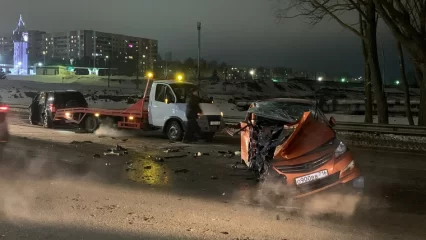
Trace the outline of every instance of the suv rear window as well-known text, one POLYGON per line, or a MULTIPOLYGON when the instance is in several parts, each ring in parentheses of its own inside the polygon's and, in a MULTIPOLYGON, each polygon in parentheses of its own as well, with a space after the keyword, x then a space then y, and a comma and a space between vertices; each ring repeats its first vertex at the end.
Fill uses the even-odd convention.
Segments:
POLYGON ((87 103, 83 95, 79 92, 56 92, 54 98, 54 102, 57 107, 87 107, 87 103), (75 103, 71 104, 74 106, 65 106, 66 104, 71 102, 72 101, 75 103))

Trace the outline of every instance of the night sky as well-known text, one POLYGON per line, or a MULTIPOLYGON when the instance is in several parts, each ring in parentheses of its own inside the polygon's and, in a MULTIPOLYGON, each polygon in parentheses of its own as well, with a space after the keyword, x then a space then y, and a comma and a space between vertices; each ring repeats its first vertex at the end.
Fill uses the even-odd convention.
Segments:
MULTIPOLYGON (((202 21, 202 57, 211 60, 225 61, 236 66, 277 66, 290 67, 301 70, 322 71, 338 74, 346 72, 355 76, 362 75, 363 67, 359 39, 332 21, 326 21, 312 28, 301 18, 277 22, 273 15, 272 6, 270 0, 123 0, 119 1, 105 0, 2 0, 0 11, 0 35, 10 34, 22 13, 28 29, 52 32, 83 29, 94 30, 151 38, 159 40, 159 50, 163 57, 166 51, 173 51, 173 57, 182 60, 187 57, 197 57, 197 40, 196 21, 202 21)), ((395 50, 395 41, 385 27, 381 24, 378 38, 384 43, 386 62, 386 75, 391 79, 399 78, 398 61, 395 50)))

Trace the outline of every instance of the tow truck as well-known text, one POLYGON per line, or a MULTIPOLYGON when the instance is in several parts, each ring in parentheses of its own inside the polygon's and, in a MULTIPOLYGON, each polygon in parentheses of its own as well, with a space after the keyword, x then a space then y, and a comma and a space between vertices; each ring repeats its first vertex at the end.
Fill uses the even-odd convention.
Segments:
POLYGON ((215 134, 224 128, 223 114, 216 105, 213 104, 213 98, 209 98, 206 94, 193 83, 185 82, 181 79, 177 80, 154 80, 148 77, 144 93, 142 98, 125 110, 116 110, 89 108, 66 108, 56 110, 53 121, 64 121, 67 123, 77 124, 82 128, 91 133, 96 131, 99 127, 101 123, 106 123, 110 126, 122 129, 151 130, 160 130, 172 141, 178 141, 182 139, 186 126, 186 97, 197 88, 200 98, 204 100, 200 105, 203 112, 199 114, 198 123, 203 133, 203 138, 208 141, 212 140, 215 134))

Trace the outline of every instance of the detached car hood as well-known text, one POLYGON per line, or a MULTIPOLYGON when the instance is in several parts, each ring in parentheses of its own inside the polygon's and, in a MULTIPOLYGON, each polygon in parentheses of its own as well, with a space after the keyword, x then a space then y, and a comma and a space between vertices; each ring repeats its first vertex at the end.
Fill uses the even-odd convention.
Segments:
POLYGON ((289 160, 300 157, 315 151, 317 149, 325 145, 335 138, 335 133, 331 127, 320 119, 315 119, 315 115, 310 112, 305 112, 297 124, 292 127, 294 130, 288 138, 280 145, 276 148, 274 155, 274 160, 289 160))

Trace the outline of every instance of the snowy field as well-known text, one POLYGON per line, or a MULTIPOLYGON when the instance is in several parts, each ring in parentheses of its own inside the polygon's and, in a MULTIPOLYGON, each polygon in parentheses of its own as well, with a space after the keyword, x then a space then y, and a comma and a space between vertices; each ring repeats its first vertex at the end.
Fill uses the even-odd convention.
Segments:
MULTIPOLYGON (((110 81, 110 87, 108 88, 108 81, 106 77, 86 76, 73 76, 69 77, 53 76, 8 76, 8 80, 0 80, 0 95, 3 102, 8 104, 21 105, 29 105, 34 94, 39 91, 46 90, 67 90, 71 89, 80 91, 85 95, 90 107, 114 109, 125 109, 143 95, 143 91, 146 83, 144 80, 140 85, 140 89, 136 89, 134 80, 124 77, 112 77, 110 81)), ((204 91, 214 98, 214 103, 224 112, 225 116, 240 117, 245 117, 245 111, 239 111, 234 103, 230 103, 232 99, 257 99, 271 97, 287 97, 304 98, 314 96, 316 89, 309 85, 298 83, 283 83, 243 81, 229 83, 225 85, 221 82, 213 82, 203 81, 201 85, 204 91)), ((329 116, 333 116, 337 121, 354 122, 364 122, 364 115, 329 114, 329 116)), ((341 91, 347 98, 356 100, 362 98, 362 89, 336 89, 333 91, 341 91)), ((401 117, 390 117, 390 124, 408 124, 405 118, 401 117)), ((398 89, 395 94, 399 94, 398 89)))

